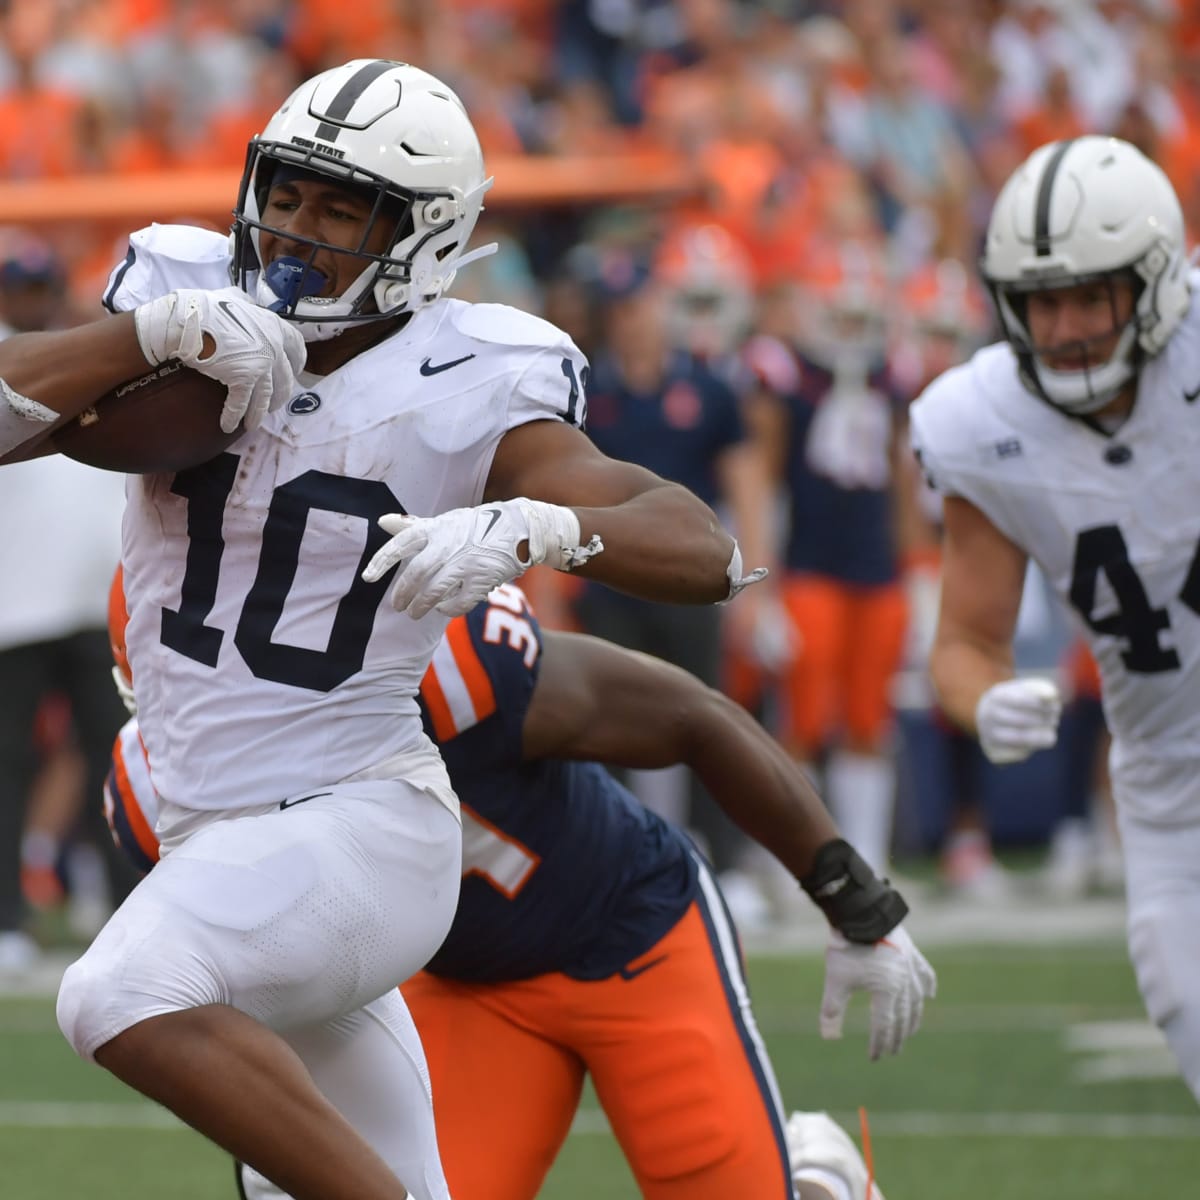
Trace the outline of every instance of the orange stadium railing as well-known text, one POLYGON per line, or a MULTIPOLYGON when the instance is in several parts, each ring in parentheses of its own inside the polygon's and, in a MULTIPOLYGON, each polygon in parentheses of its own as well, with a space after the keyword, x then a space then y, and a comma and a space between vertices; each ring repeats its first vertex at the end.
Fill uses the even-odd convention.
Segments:
MULTIPOLYGON (((38 225, 84 220, 168 220, 186 217, 224 220, 230 213, 237 194, 239 172, 233 169, 113 175, 95 174, 73 177, 0 183, 0 223, 38 225)), ((589 157, 491 156, 487 166, 497 181, 486 201, 491 210, 542 205, 579 205, 633 200, 648 201, 674 199, 696 189, 697 179, 684 161, 667 153, 640 152, 589 157)))

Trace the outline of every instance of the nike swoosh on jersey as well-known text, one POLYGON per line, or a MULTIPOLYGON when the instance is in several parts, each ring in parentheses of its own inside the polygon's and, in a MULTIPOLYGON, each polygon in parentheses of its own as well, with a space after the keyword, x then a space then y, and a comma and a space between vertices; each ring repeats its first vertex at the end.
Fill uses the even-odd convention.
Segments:
POLYGON ((472 359, 477 356, 473 353, 457 359, 432 366, 429 356, 422 360, 419 369, 419 373, 426 377, 438 374, 472 359))
POLYGON ((666 960, 668 956, 666 952, 635 968, 623 967, 619 969, 618 974, 623 980, 630 981, 666 960))
POLYGON ((1190 391, 1184 390, 1184 399, 1189 403, 1194 402, 1200 395, 1200 384, 1194 390, 1190 391))
POLYGON ((281 810, 296 806, 309 800, 326 796, 332 795, 332 792, 325 792, 321 793, 316 793, 296 799, 287 799, 281 802, 279 806, 281 810))

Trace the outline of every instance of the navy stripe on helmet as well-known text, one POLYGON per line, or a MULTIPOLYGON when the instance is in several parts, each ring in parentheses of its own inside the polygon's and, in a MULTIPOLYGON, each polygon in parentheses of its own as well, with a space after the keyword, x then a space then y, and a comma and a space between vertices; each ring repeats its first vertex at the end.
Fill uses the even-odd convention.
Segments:
POLYGON ((374 81, 392 68, 401 64, 388 60, 375 60, 360 69, 342 86, 324 113, 312 115, 320 116, 321 122, 316 131, 316 136, 328 141, 336 141, 341 128, 357 100, 374 81))
POLYGON ((1054 182, 1063 158, 1075 139, 1061 141, 1050 157, 1042 177, 1036 201, 1034 236, 1036 255, 1047 256, 1051 254, 1051 240, 1049 226, 1051 200, 1054 182))

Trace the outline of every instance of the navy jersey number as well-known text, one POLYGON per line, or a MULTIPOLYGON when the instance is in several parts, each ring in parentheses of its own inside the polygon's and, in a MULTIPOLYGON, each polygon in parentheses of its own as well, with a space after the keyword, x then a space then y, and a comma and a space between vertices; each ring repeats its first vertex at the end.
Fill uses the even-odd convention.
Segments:
POLYGON ((581 423, 578 411, 581 394, 586 394, 589 372, 589 368, 585 365, 577 375, 574 363, 570 357, 563 357, 561 364, 561 370, 569 384, 568 408, 563 418, 568 424, 580 427, 581 423))
MULTIPOLYGON (((1141 580, 1129 558, 1127 545, 1117 525, 1105 525, 1081 531, 1078 535, 1069 595, 1071 602, 1095 633, 1123 638, 1128 646, 1120 652, 1128 671, 1148 674, 1178 669, 1181 661, 1175 649, 1161 645, 1160 634, 1171 627, 1167 609, 1152 607, 1141 580), (1117 602, 1117 610, 1101 617, 1095 614, 1096 587, 1101 572, 1106 576, 1117 602)), ((1179 597, 1193 612, 1200 613, 1200 549, 1199 545, 1191 563, 1179 597)))
MULTIPOLYGON (((405 511, 385 482, 309 471, 275 488, 264 527, 257 573, 240 613, 233 643, 256 678, 323 692, 334 688, 362 669, 378 603, 393 573, 369 584, 361 580, 361 571, 388 536, 376 522, 385 513, 405 511), (298 570, 301 545, 309 513, 315 509, 364 518, 367 525, 366 543, 349 588, 338 604, 327 647, 323 651, 277 642, 272 638, 298 570)), ((188 501, 188 546, 179 610, 162 609, 161 640, 166 647, 213 668, 226 632, 205 623, 215 603, 224 540, 221 533, 224 509, 236 477, 240 456, 225 452, 206 464, 176 474, 171 490, 188 501)))

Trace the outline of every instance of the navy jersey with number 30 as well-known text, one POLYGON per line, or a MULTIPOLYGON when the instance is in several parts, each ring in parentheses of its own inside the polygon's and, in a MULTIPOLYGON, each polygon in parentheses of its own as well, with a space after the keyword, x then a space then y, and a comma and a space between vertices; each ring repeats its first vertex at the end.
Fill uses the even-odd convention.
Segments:
MULTIPOLYGON (((420 686, 419 704, 426 731, 439 746, 463 810, 463 876, 460 900, 451 931, 427 968, 435 974, 470 981, 509 981, 558 971, 584 980, 607 978, 652 947, 686 912, 698 888, 696 858, 688 839, 641 806, 600 764, 553 760, 523 761, 523 727, 537 682, 543 645, 540 627, 519 587, 508 585, 495 590, 484 605, 450 622, 420 686)), ((141 870, 149 870, 158 855, 154 833, 158 804, 135 719, 118 736, 104 800, 115 838, 141 870)))
POLYGON ((487 602, 451 624, 422 683, 420 701, 427 732, 438 743, 462 805, 464 831, 462 892, 451 932, 427 968, 436 974, 467 980, 518 979, 555 971, 586 980, 608 977, 651 947, 677 922, 691 902, 698 883, 689 841, 641 805, 601 766, 591 763, 522 759, 522 731, 538 675, 542 645, 540 629, 519 587, 507 586, 494 591, 487 602))

